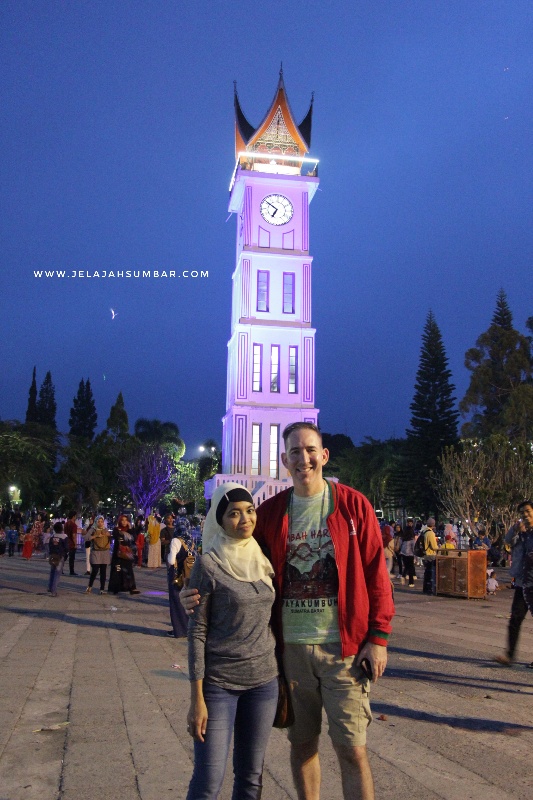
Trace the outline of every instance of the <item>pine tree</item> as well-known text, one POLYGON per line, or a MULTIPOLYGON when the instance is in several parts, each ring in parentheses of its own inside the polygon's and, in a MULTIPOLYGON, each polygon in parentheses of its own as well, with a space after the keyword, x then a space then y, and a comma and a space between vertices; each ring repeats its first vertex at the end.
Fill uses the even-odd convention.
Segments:
POLYGON ((97 420, 96 410, 89 379, 85 382, 82 378, 79 385, 77 394, 73 400, 73 405, 70 412, 69 422, 70 430, 70 435, 90 440, 94 439, 93 438, 97 420))
POLYGON ((98 420, 95 402, 89 377, 85 385, 85 398, 86 420, 87 437, 91 440, 93 439, 98 420))
POLYGON ((126 411, 122 392, 120 392, 115 403, 111 408, 109 417, 107 421, 107 429, 109 433, 117 439, 122 439, 128 436, 129 432, 129 423, 128 416, 126 411))
POLYGON ((519 333, 513 326, 513 319, 503 289, 498 293, 496 307, 490 327, 477 339, 476 346, 467 351, 464 364, 471 373, 470 384, 459 408, 463 414, 472 414, 471 419, 463 425, 462 432, 465 437, 483 438, 500 433, 513 438, 533 438, 533 387, 531 381, 533 363, 530 338, 519 333))
POLYGON ((37 397, 36 371, 36 367, 34 366, 31 386, 29 390, 28 403, 25 421, 27 423, 34 423, 38 422, 37 397))
POLYGON ((39 390, 39 394, 37 404, 37 422, 42 425, 57 430, 56 417, 57 405, 55 399, 55 389, 52 380, 50 371, 48 370, 39 390))
POLYGON ((416 378, 414 397, 410 407, 412 413, 410 427, 407 431, 407 457, 411 478, 409 504, 420 512, 427 514, 437 512, 437 498, 431 482, 431 475, 439 470, 439 458, 444 448, 457 443, 457 433, 458 413, 455 407, 454 388, 441 334, 432 311, 429 311, 423 333, 420 360, 416 378))

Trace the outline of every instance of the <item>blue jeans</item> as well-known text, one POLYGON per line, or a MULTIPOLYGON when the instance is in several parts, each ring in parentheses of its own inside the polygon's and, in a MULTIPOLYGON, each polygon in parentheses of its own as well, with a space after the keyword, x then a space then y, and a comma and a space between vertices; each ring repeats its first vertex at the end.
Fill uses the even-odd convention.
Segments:
POLYGON ((234 737, 233 761, 234 781, 232 800, 257 800, 262 794, 262 775, 265 753, 276 710, 278 697, 278 681, 276 677, 267 684, 248 690, 227 690, 204 681, 204 697, 208 711, 208 720, 204 743, 194 741, 194 770, 186 800, 213 800, 218 797, 223 782, 232 733, 234 737))
POLYGON ((48 589, 52 594, 56 593, 59 580, 61 576, 64 563, 64 559, 61 559, 57 567, 51 566, 51 567, 48 585, 48 589))

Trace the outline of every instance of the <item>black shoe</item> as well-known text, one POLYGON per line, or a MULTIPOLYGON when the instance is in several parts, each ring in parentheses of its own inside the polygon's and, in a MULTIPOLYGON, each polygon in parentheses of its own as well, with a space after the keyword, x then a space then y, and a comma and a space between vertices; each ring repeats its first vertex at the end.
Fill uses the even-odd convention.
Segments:
POLYGON ((140 590, 136 589, 132 589, 131 591, 130 589, 130 595, 133 595, 140 594, 140 590))
POLYGON ((174 632, 172 631, 168 631, 170 632, 167 632, 166 636, 172 638, 176 638, 174 632))
POLYGON ((533 669, 533 662, 532 662, 526 666, 528 667, 526 668, 533 669))

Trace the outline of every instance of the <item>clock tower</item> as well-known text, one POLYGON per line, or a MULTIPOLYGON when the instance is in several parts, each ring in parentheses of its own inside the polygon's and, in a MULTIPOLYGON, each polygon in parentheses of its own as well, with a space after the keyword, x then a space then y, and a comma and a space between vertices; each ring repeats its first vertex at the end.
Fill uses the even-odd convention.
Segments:
POLYGON ((317 160, 309 158, 313 99, 303 122, 296 124, 287 98, 281 70, 273 102, 260 125, 255 129, 243 114, 235 87, 234 100, 235 114, 236 163, 230 186, 229 209, 237 218, 236 259, 233 280, 231 334, 228 346, 226 412, 223 420, 222 473, 206 483, 206 497, 210 498, 216 486, 230 479, 246 485, 258 504, 290 484, 290 478, 280 459, 283 445, 280 434, 287 425, 297 421, 317 422, 318 410, 315 406, 315 331, 311 324, 311 290, 312 258, 309 251, 309 205, 318 187, 317 160))

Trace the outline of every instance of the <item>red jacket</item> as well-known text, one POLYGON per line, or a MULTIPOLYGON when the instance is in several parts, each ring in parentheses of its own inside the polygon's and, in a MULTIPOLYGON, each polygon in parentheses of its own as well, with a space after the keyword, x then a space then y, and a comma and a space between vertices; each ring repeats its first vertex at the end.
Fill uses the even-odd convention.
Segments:
MULTIPOLYGON (((346 486, 328 481, 330 489, 330 505, 328 519, 328 526, 334 548, 339 581, 338 604, 338 615, 343 657, 356 655, 366 641, 385 646, 392 629, 391 622, 394 612, 391 585, 384 557, 381 532, 372 506, 362 494, 346 486)), ((291 489, 278 494, 261 504, 257 510, 257 525, 254 535, 273 565, 275 573, 276 599, 273 611, 273 626, 279 642, 282 642, 281 630, 283 586, 288 536, 288 505, 291 489)))

